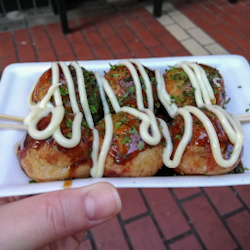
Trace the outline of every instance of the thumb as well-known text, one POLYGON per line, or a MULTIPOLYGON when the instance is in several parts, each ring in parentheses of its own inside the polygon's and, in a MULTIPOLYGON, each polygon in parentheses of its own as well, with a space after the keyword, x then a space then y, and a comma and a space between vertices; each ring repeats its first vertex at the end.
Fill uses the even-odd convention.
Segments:
POLYGON ((100 224, 115 216, 121 210, 121 202, 117 191, 111 184, 105 183, 98 183, 93 185, 87 186, 82 188, 63 190, 55 192, 38 195, 4 205, 0 207, 0 245, 2 249, 31 249, 38 248, 60 239, 83 231, 100 224))

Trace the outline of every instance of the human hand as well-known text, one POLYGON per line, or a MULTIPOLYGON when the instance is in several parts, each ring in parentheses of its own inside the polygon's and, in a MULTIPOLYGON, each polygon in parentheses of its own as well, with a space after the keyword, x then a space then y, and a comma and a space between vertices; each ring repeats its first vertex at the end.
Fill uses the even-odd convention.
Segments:
POLYGON ((105 183, 98 183, 92 185, 80 188, 63 190, 29 197, 19 200, 4 198, 0 200, 0 243, 1 249, 8 250, 16 249, 20 250, 37 249, 77 249, 83 239, 85 234, 88 229, 103 223, 112 218, 121 210, 121 202, 117 190, 111 184, 105 183))

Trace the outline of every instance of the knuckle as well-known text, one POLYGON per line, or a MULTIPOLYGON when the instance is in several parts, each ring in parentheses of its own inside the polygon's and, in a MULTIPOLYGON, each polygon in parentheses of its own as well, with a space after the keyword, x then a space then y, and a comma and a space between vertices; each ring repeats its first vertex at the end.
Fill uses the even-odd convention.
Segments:
POLYGON ((46 213, 45 213, 48 224, 55 234, 60 235, 68 234, 67 233, 67 217, 63 200, 63 198, 60 194, 60 192, 56 192, 58 193, 50 193, 47 195, 46 204, 46 213))

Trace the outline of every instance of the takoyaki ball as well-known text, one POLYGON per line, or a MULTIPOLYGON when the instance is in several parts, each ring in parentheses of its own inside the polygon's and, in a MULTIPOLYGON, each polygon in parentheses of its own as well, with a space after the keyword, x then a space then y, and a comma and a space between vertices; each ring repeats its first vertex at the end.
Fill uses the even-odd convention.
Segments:
MULTIPOLYGON (((92 71, 88 71, 82 67, 82 72, 84 77, 85 87, 89 106, 95 123, 104 117, 103 112, 102 104, 99 91, 99 88, 94 75, 92 71)), ((52 83, 52 73, 51 69, 47 69, 38 80, 35 88, 33 94, 33 101, 38 102, 42 100, 48 91, 52 83)), ((59 65, 60 78, 59 76, 59 83, 62 83, 59 87, 63 103, 67 113, 73 113, 70 101, 67 84, 65 77, 62 70, 59 65)), ((79 108, 81 112, 83 111, 80 99, 77 81, 76 71, 75 71, 74 67, 70 66, 69 65, 69 69, 73 80, 77 103, 79 108)), ((54 105, 54 99, 52 96, 52 102, 54 105)))
MULTIPOLYGON (((62 147, 51 137, 45 140, 36 140, 27 135, 26 137, 18 149, 18 158, 23 171, 32 179, 38 182, 44 182, 57 180, 89 177, 92 164, 91 157, 90 157, 92 146, 92 131, 87 127, 85 122, 82 122, 81 129, 81 139, 79 144, 73 148, 66 148, 62 147)), ((72 122, 74 115, 67 114, 62 122, 61 127, 62 134, 67 138, 71 138, 72 128, 72 122)), ((51 118, 51 114, 41 120, 37 125, 38 130, 42 130, 46 128, 50 122, 51 118)))
MULTIPOLYGON (((112 115, 113 125, 113 136, 109 151, 106 160, 104 170, 104 177, 132 177, 151 176, 155 175, 157 171, 161 168, 163 164, 162 157, 163 147, 162 142, 155 146, 151 146, 145 143, 141 138, 139 132, 140 120, 137 118, 129 114, 121 112, 116 114, 112 115)), ((97 126, 100 136, 100 147, 102 146, 105 132, 105 124, 102 120, 97 126)))
MULTIPOLYGON (((193 121, 193 133, 192 137, 187 146, 181 159, 180 165, 174 169, 177 173, 187 175, 218 175, 227 173, 233 170, 237 165, 240 161, 241 156, 233 166, 228 168, 224 168, 219 166, 214 159, 208 136, 205 128, 200 120, 196 116, 192 115, 193 121)), ((212 113, 204 109, 203 112, 209 118, 213 125, 217 134, 220 145, 221 154, 224 159, 229 159, 234 147, 229 140, 217 117, 212 113)), ((172 157, 174 156, 177 148, 183 135, 184 131, 184 120, 182 116, 178 116, 169 124, 169 129, 173 144, 173 150, 172 157)))
MULTIPOLYGON (((171 67, 164 75, 165 85, 167 91, 171 97, 174 103, 175 102, 178 107, 182 107, 188 105, 196 106, 196 103, 194 93, 195 89, 193 88, 188 76, 182 68, 171 67)), ((223 107, 225 100, 225 91, 224 82, 223 78, 217 69, 211 67, 206 65, 199 64, 204 70, 212 87, 214 94, 216 99, 216 104, 223 107)))
MULTIPOLYGON (((105 72, 105 77, 108 81, 115 94, 120 106, 130 106, 136 108, 137 108, 136 95, 136 88, 131 74, 129 70, 126 66, 120 65, 121 66, 111 65, 111 69, 106 73, 105 72)), ((155 110, 160 107, 160 103, 157 94, 157 85, 155 76, 154 72, 149 69, 145 67, 144 67, 151 83, 154 101, 155 106, 155 110)), ((149 107, 148 106, 147 98, 145 90, 146 90, 146 86, 142 77, 138 69, 137 71, 142 89, 143 101, 145 108, 149 107)), ((136 69, 138 68, 134 65, 136 69)))

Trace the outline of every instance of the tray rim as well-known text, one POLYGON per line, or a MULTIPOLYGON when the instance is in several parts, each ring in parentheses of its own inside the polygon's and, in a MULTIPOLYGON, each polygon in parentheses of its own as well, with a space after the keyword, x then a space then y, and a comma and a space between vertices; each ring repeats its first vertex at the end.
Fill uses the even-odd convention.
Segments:
MULTIPOLYGON (((182 188, 197 187, 194 181, 198 178, 203 181, 201 187, 217 186, 240 185, 245 185, 250 184, 250 175, 242 174, 236 174, 242 176, 240 183, 238 178, 232 177, 236 175, 207 176, 177 176, 155 177, 135 177, 119 178, 115 177, 111 178, 98 178, 76 179, 72 181, 72 188, 74 188, 92 184, 98 182, 108 182, 119 188, 182 188), (209 184, 211 178, 215 179, 220 178, 221 182, 216 185, 209 184), (230 180, 230 184, 227 184, 228 180, 230 180), (158 180, 156 182, 152 181, 156 179, 158 180), (178 184, 176 185, 176 180, 178 180, 178 184)), ((34 194, 44 192, 48 192, 63 189, 64 181, 55 181, 57 182, 38 183, 23 185, 1 186, 0 182, 0 197, 3 197, 13 195, 23 195, 34 194)), ((192 61, 201 61, 204 59, 226 60, 233 59, 239 60, 247 66, 250 73, 250 68, 246 59, 239 55, 210 55, 208 56, 186 56, 182 57, 138 58, 139 61, 145 64, 161 60, 167 60, 180 61, 184 59, 192 61)), ((29 62, 27 63, 16 63, 8 65, 4 70, 1 78, 0 85, 4 84, 5 80, 11 72, 17 68, 21 68, 41 66, 48 67, 52 62, 29 62)), ((104 64, 114 63, 123 59, 113 59, 111 60, 80 60, 77 62, 81 65, 87 64, 96 64, 96 62, 104 64)))

